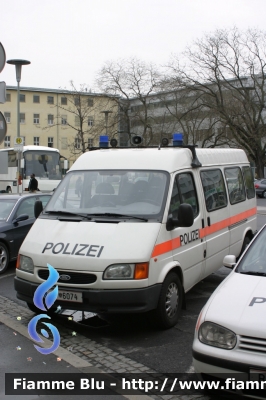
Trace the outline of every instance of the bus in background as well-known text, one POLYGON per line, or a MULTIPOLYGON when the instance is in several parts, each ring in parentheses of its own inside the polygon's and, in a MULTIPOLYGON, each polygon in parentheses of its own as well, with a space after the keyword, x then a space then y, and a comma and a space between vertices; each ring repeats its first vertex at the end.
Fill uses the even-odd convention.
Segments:
MULTIPOLYGON (((59 150, 54 148, 49 147, 29 145, 23 147, 23 151, 21 157, 21 179, 19 179, 19 193, 28 191, 30 176, 33 172, 38 182, 38 189, 42 192, 51 192, 57 187, 63 176, 63 174, 68 167, 67 164, 67 160, 60 156, 59 150)), ((18 169, 17 164, 17 152, 12 148, 0 149, 0 192, 17 193, 17 173, 18 169)))

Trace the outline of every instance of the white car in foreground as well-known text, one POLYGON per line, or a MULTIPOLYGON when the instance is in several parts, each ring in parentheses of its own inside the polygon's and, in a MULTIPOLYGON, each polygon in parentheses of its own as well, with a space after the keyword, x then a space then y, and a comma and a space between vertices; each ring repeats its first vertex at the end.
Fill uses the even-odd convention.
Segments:
POLYGON ((251 395, 255 398, 266 398, 266 224, 258 233, 237 263, 235 257, 229 255, 224 258, 224 266, 235 268, 214 292, 200 313, 196 326, 193 347, 193 362, 195 370, 205 380, 219 376, 224 380, 228 377, 236 377, 236 373, 243 373, 240 379, 259 381, 265 381, 265 392, 253 390, 246 390, 242 384, 236 385, 236 381, 232 380, 230 385, 230 378, 222 388, 244 396, 251 395))

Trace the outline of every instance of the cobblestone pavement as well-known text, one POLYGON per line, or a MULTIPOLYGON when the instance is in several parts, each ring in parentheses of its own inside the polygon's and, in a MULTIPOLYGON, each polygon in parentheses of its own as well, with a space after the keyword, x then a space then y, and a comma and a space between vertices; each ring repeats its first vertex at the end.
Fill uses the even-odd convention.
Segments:
MULTIPOLYGON (((80 358, 87 361, 90 365, 94 367, 94 372, 114 374, 114 373, 137 374, 143 373, 147 374, 158 373, 142 364, 120 354, 80 334, 75 335, 74 329, 75 325, 69 321, 69 327, 64 326, 57 320, 52 323, 56 326, 60 333, 60 347, 80 358)), ((11 300, 0 295, 0 313, 15 321, 20 317, 19 322, 26 328, 34 313, 27 308, 19 305, 11 300)), ((170 400, 180 399, 181 400, 206 400, 211 398, 199 392, 197 395, 176 395, 172 394, 160 396, 154 395, 144 396, 147 398, 157 400, 157 399, 170 400)), ((124 396, 124 397, 137 399, 136 398, 140 396, 124 396)))

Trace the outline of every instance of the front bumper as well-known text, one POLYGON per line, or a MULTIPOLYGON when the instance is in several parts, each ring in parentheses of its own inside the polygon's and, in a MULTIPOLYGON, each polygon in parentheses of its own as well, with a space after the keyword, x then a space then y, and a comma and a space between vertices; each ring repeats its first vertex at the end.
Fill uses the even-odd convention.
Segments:
MULTIPOLYGON (((82 293, 83 303, 77 303, 65 301, 57 301, 53 304, 53 308, 60 306, 64 309, 87 311, 95 313, 140 313, 149 311, 155 309, 157 306, 161 290, 161 283, 153 286, 144 288, 136 289, 106 290, 71 288, 65 288, 60 286, 59 290, 73 291, 82 293)), ((17 298, 33 305, 33 297, 35 291, 39 285, 22 279, 15 276, 14 283, 15 289, 17 293, 17 298)))

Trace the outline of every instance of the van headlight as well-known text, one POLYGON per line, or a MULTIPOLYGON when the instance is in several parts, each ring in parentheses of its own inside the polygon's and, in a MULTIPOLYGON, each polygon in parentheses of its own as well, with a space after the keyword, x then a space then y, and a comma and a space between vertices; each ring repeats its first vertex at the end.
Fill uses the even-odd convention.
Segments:
POLYGON ((199 329, 198 337, 201 342, 207 345, 230 350, 234 348, 236 344, 236 334, 233 332, 223 327, 218 325, 211 322, 204 322, 199 329))
POLYGON ((103 274, 103 279, 108 280, 118 280, 137 279, 135 280, 143 279, 147 279, 148 277, 149 263, 145 262, 143 263, 138 263, 134 264, 132 263, 118 264, 114 264, 107 267, 103 274))
POLYGON ((21 255, 20 256, 20 261, 18 269, 29 273, 33 273, 34 271, 34 267, 33 260, 29 257, 21 255))

